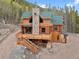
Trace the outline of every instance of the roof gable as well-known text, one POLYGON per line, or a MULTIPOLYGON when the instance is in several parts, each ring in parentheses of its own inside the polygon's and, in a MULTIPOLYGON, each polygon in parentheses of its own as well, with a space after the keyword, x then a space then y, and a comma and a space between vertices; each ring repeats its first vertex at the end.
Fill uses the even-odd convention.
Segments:
POLYGON ((21 19, 30 17, 31 15, 32 17, 32 13, 30 12, 24 12, 21 17, 21 19))
POLYGON ((63 25, 63 21, 62 16, 53 16, 51 21, 53 21, 51 22, 55 25, 63 25))

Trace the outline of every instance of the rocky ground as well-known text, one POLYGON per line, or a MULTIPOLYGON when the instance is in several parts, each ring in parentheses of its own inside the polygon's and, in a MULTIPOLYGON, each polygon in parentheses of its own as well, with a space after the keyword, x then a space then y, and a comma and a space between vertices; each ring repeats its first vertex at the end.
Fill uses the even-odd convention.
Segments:
MULTIPOLYGON (((62 43, 54 43, 52 44, 53 48, 50 50, 43 49, 36 55, 28 54, 30 55, 26 54, 26 56, 25 55, 25 54, 23 56, 24 58, 21 59, 33 59, 33 57, 37 57, 36 58, 37 59, 79 59, 79 34, 69 33, 68 40, 68 42, 66 44, 62 43), (25 57, 27 56, 29 57, 25 57)), ((15 33, 10 33, 10 35, 6 37, 4 41, 0 43, 0 59, 11 59, 10 56, 13 50, 16 46, 16 40, 17 40, 15 36, 15 33)), ((18 57, 17 53, 21 54, 19 53, 21 52, 17 52, 18 51, 20 50, 17 50, 16 51, 16 54, 18 57)), ((25 53, 27 52, 28 51, 24 52, 25 53)), ((21 53, 23 52, 21 49, 22 52, 21 53)), ((16 59, 18 59, 17 57, 16 59)), ((14 53, 14 52, 13 51, 13 53, 14 53)), ((34 59, 35 59, 35 58, 34 58, 34 59)))

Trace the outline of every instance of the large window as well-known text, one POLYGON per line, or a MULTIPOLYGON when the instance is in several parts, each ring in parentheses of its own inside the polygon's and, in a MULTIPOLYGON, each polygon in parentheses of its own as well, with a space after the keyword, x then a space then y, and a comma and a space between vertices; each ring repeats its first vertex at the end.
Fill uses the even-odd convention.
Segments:
POLYGON ((29 20, 29 23, 32 23, 32 16, 29 20))
POLYGON ((43 23, 43 19, 39 16, 40 20, 40 23, 43 23))
MULTIPOLYGON (((39 16, 39 22, 42 23, 43 23, 43 19, 39 16)), ((32 16, 29 20, 29 23, 32 23, 32 16)))

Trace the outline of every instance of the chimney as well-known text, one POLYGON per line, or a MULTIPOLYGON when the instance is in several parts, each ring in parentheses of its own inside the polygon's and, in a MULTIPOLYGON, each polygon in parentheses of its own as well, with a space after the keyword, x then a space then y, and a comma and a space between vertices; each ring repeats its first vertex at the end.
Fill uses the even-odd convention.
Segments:
POLYGON ((32 28, 32 34, 40 35, 39 34, 39 18, 40 12, 39 8, 33 8, 32 13, 33 18, 31 19, 33 19, 32 26, 33 30, 32 28))

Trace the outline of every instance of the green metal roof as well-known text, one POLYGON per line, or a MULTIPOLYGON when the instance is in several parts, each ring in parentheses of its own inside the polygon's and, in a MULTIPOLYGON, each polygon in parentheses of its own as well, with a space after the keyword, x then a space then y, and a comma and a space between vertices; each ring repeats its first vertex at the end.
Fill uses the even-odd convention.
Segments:
POLYGON ((31 15, 32 17, 32 12, 24 12, 21 17, 21 19, 30 17, 31 15))
POLYGON ((63 21, 62 16, 53 16, 52 19, 52 23, 55 25, 63 25, 63 21))
MULTIPOLYGON (((45 12, 41 12, 40 15, 42 17, 48 18, 52 18, 52 13, 48 11, 43 11, 45 12)), ((32 17, 32 12, 24 12, 21 17, 21 19, 30 17, 31 15, 32 17)))
POLYGON ((40 16, 43 17, 48 18, 52 18, 53 13, 52 15, 52 13, 48 11, 43 11, 45 12, 41 12, 40 16))

